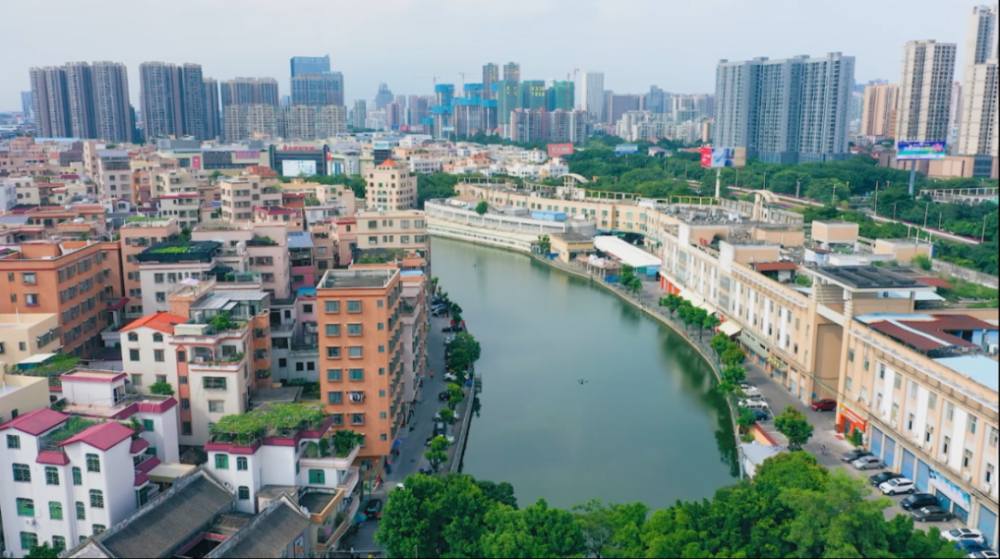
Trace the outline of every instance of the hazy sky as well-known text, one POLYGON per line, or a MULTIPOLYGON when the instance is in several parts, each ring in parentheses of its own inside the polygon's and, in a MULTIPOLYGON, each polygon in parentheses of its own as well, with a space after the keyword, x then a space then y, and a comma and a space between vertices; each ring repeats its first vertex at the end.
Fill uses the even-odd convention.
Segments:
POLYGON ((379 82, 385 81, 396 94, 431 94, 433 75, 441 76, 440 82, 462 84, 461 72, 469 72, 466 82, 480 82, 482 64, 520 62, 523 79, 563 79, 575 68, 605 72, 605 88, 624 93, 646 92, 652 83, 674 93, 714 92, 715 66, 719 59, 739 60, 762 56, 782 58, 800 54, 819 55, 835 51, 856 57, 856 82, 879 78, 898 81, 903 45, 909 40, 930 38, 959 44, 958 69, 962 67, 966 29, 974 2, 931 0, 839 0, 835 2, 804 2, 800 0, 475 0, 172 0, 157 2, 114 0, 55 0, 22 2, 3 0, 1 8, 4 45, 0 60, 0 109, 20 110, 20 91, 29 90, 28 68, 77 61, 113 60, 128 65, 133 104, 138 105, 138 65, 144 61, 202 63, 205 76, 221 80, 240 76, 277 78, 283 95, 289 93, 289 57, 330 54, 333 69, 345 73, 346 100, 373 98, 379 82))

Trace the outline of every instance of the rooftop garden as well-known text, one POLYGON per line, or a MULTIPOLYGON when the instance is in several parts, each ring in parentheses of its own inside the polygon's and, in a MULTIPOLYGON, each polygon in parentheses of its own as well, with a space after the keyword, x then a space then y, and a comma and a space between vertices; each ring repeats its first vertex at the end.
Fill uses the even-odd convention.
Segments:
POLYGON ((405 257, 406 251, 402 249, 371 249, 364 250, 357 260, 355 264, 384 264, 396 261, 401 260, 405 257))
POLYGON ((125 221, 126 223, 137 222, 148 222, 165 221, 169 218, 154 217, 142 216, 132 216, 126 218, 125 221))
POLYGON ((72 416, 64 425, 44 438, 44 446, 49 446, 54 447, 77 435, 85 430, 98 424, 100 422, 85 419, 77 416, 72 416))
POLYGON ((59 377, 63 374, 73 370, 79 362, 81 358, 63 354, 57 354, 38 366, 31 368, 18 368, 15 372, 22 375, 37 377, 47 377, 49 380, 49 386, 61 386, 61 381, 59 377))
POLYGON ((276 404, 272 406, 264 407, 245 414, 225 416, 210 429, 216 442, 224 442, 242 446, 248 446, 258 439, 265 436, 289 437, 301 430, 318 428, 327 416, 322 406, 295 404, 276 404))
POLYGON ((347 458, 351 453, 362 441, 364 435, 347 430, 334 432, 333 437, 323 438, 316 442, 310 442, 306 447, 303 455, 307 458, 320 458, 336 456, 338 458, 347 458))
POLYGON ((246 243, 251 246, 276 246, 279 244, 269 236, 265 236, 263 237, 255 237, 246 243))
POLYGON ((189 252, 191 247, 187 245, 181 245, 177 246, 172 246, 162 247, 151 249, 150 253, 157 254, 181 254, 189 252))

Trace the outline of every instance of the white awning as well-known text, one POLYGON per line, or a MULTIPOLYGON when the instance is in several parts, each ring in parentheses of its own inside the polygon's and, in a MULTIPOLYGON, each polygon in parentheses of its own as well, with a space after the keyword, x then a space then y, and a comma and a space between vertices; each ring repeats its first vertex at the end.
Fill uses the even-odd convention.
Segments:
POLYGON ((719 326, 718 331, 728 337, 732 337, 739 334, 742 330, 742 326, 735 322, 731 321, 728 321, 723 323, 719 326))
POLYGON ((716 314, 718 311, 717 307, 713 304, 707 301, 704 301, 697 307, 706 310, 710 314, 716 314))
POLYGON ((705 302, 704 298, 697 294, 693 292, 686 289, 682 289, 678 295, 678 296, 687 301, 694 307, 701 307, 705 302))

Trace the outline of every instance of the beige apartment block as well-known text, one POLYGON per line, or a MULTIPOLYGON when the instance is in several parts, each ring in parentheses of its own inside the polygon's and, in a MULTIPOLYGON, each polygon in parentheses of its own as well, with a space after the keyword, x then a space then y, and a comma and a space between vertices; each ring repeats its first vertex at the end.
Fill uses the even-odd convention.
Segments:
POLYGON ((894 261, 904 265, 909 264, 917 256, 933 257, 933 243, 921 242, 915 239, 877 239, 873 248, 874 255, 892 255, 894 261))
POLYGON ((356 217, 357 233, 357 248, 364 250, 377 249, 404 249, 425 251, 429 250, 429 239, 426 233, 426 220, 423 212, 411 210, 409 211, 367 211, 359 212, 356 217))
POLYGON ((839 245, 844 246, 852 245, 857 242, 859 235, 859 225, 851 222, 823 221, 813 221, 812 226, 812 239, 818 243, 824 248, 828 248, 839 245))
POLYGON ((45 313, 33 314, 0 314, 0 362, 10 367, 16 365, 27 358, 40 354, 58 353, 61 347, 61 334, 58 315, 45 313))
POLYGON ((221 218, 231 223, 240 222, 253 222, 255 208, 264 208, 281 207, 281 190, 276 179, 265 179, 255 175, 242 175, 238 177, 221 179, 219 183, 221 207, 221 218))
MULTIPOLYGON (((5 367, 0 367, 0 424, 37 410, 50 407, 48 381, 45 377, 35 377, 9 374, 4 371, 5 367)), ((4 359, 0 359, 0 363, 8 365, 4 359)))
POLYGON ((892 137, 895 129, 898 109, 899 86, 895 84, 875 84, 865 86, 864 95, 861 129, 860 135, 874 137, 892 137))
POLYGON ((119 229, 122 259, 124 290, 124 295, 130 299, 124 311, 126 318, 131 319, 137 318, 145 314, 142 303, 142 288, 137 255, 156 243, 169 242, 175 240, 180 233, 181 227, 176 218, 156 218, 134 217, 127 219, 124 225, 119 229))
POLYGON ((244 224, 222 226, 208 225, 195 228, 192 232, 192 241, 215 241, 221 243, 224 252, 229 251, 245 250, 248 261, 249 270, 259 274, 263 289, 278 299, 287 299, 292 296, 291 289, 290 264, 288 241, 288 228, 283 225, 244 224))
POLYGON ((417 207, 417 177, 409 171, 408 167, 403 164, 398 164, 390 159, 377 166, 366 175, 367 185, 365 198, 368 210, 385 210, 394 211, 414 209, 417 207))

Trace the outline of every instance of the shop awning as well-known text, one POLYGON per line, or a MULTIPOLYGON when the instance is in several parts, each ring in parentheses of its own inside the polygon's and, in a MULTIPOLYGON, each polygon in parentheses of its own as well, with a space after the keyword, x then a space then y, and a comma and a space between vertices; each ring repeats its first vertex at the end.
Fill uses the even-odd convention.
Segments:
POLYGON ((702 301, 697 307, 706 310, 710 314, 716 314, 718 311, 717 307, 713 304, 707 301, 702 301))
POLYGON ((730 338, 738 334, 742 331, 742 326, 733 321, 729 321, 721 324, 719 327, 718 331, 723 334, 730 338))
POLYGON ((697 294, 691 291, 686 289, 682 289, 678 295, 678 296, 687 301, 694 307, 699 307, 705 303, 704 298, 697 294))

